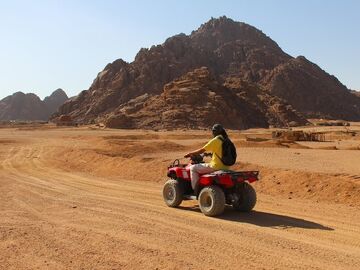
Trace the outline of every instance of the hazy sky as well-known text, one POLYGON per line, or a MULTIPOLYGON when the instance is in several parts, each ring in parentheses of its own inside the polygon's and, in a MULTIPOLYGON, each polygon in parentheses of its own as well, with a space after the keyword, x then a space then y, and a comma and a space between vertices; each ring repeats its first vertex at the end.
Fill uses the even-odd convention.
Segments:
POLYGON ((248 23, 260 29, 278 43, 283 50, 293 56, 303 55, 337 78, 349 88, 360 90, 360 15, 360 1, 352 0, 304 0, 300 1, 282 0, 251 0, 247 1, 235 0, 151 0, 112 0, 0 0, 0 99, 17 91, 34 92, 42 98, 58 88, 62 88, 71 96, 89 87, 96 76, 108 63, 120 58, 131 62, 140 48, 163 43, 166 38, 182 32, 188 34, 213 17, 225 15, 235 20, 248 23))

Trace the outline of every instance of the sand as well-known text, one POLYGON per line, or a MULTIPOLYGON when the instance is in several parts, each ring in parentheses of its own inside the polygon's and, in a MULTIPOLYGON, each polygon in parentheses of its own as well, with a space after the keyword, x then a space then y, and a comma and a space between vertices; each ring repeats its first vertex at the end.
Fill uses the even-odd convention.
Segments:
POLYGON ((29 128, 1 128, 0 134, 0 269, 360 269, 360 151, 321 149, 323 143, 302 146, 296 143, 280 145, 271 141, 247 142, 244 137, 250 135, 268 138, 269 130, 257 130, 231 133, 238 147, 239 162, 235 167, 243 169, 260 169, 262 179, 254 185, 258 193, 258 203, 252 213, 237 213, 228 207, 222 216, 215 218, 204 217, 195 201, 184 202, 179 209, 166 208, 161 195, 162 185, 166 178, 166 166, 175 158, 180 157, 189 150, 201 146, 209 136, 206 131, 161 132, 129 131, 89 128, 58 128, 46 126, 29 128))

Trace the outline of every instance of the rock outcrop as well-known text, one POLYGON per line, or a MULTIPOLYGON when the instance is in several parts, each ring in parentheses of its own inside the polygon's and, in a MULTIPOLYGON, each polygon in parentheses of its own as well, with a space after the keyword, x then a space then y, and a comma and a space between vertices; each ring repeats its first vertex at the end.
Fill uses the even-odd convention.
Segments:
POLYGON ((62 104, 68 99, 66 94, 62 89, 57 89, 50 96, 45 98, 43 101, 36 95, 32 93, 25 94, 22 92, 17 92, 12 95, 6 97, 0 101, 0 120, 4 120, 7 121, 11 120, 30 121, 40 120, 45 121, 49 119, 50 115, 54 113, 59 107, 62 104))
POLYGON ((140 50, 131 64, 119 59, 108 65, 98 75, 89 89, 81 92, 78 96, 62 105, 54 117, 64 114, 70 115, 75 119, 86 123, 106 120, 110 127, 148 127, 152 126, 172 128, 186 127, 199 128, 221 120, 226 127, 237 128, 274 125, 285 126, 304 124, 305 117, 340 118, 347 120, 360 120, 360 100, 335 78, 303 57, 294 58, 285 53, 275 42, 259 30, 247 24, 234 21, 225 17, 211 20, 189 35, 180 34, 167 39, 163 44, 140 50), (209 74, 206 82, 200 79, 202 71, 209 74), (168 112, 162 111, 161 118, 156 112, 161 108, 167 108, 168 112), (176 111, 172 99, 180 102, 176 111), (194 99, 200 99, 202 103, 191 102, 194 99), (182 87, 181 80, 186 81, 182 87), (194 111, 190 118, 190 110, 194 111))
POLYGON ((279 98, 271 96, 256 86, 245 82, 241 82, 236 79, 230 79, 224 84, 219 84, 218 80, 212 75, 206 67, 202 67, 191 72, 165 85, 162 94, 153 96, 144 95, 131 100, 121 106, 107 117, 106 124, 109 127, 128 128, 153 128, 157 129, 162 128, 208 128, 213 122, 221 123, 227 127, 235 129, 241 128, 262 127, 266 127, 270 124, 281 126, 298 125, 307 123, 306 119, 302 118, 292 107, 279 98))

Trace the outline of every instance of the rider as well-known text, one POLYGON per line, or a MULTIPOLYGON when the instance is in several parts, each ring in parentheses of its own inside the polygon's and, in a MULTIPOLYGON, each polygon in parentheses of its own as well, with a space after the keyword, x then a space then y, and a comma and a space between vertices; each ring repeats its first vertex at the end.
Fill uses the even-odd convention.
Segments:
POLYGON ((196 195, 198 192, 198 188, 199 174, 204 174, 213 172, 217 170, 226 170, 230 168, 223 164, 221 160, 222 156, 222 144, 223 140, 227 138, 228 136, 224 128, 219 124, 215 124, 212 128, 212 133, 214 138, 209 141, 204 147, 189 153, 183 157, 188 157, 201 154, 205 152, 212 152, 212 158, 210 163, 206 163, 194 164, 190 166, 191 184, 193 189, 196 195))

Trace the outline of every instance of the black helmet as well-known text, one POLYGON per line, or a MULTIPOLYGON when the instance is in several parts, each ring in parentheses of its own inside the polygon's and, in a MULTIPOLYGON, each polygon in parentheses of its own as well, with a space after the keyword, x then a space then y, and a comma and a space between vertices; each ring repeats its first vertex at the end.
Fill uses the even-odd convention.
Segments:
POLYGON ((217 135, 222 135, 224 132, 225 131, 223 127, 221 126, 223 125, 218 124, 214 124, 212 128, 212 133, 214 137, 219 136, 217 135))

